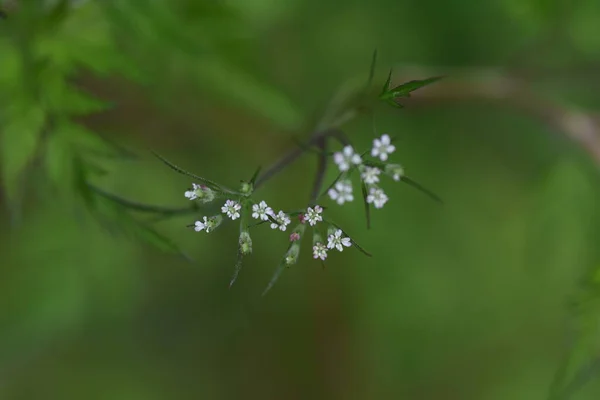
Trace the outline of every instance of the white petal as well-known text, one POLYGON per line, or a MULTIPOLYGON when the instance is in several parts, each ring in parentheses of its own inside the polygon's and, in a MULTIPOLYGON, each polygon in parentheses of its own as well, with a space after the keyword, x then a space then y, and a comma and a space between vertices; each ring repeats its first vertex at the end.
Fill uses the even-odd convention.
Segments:
POLYGON ((389 145, 391 141, 390 138, 390 136, 386 134, 383 134, 381 138, 381 143, 385 145, 389 145))
POLYGON ((340 163, 344 162, 344 157, 342 153, 338 152, 337 152, 335 153, 334 154, 334 162, 339 165, 340 163))
POLYGON ((354 151, 352 147, 353 146, 348 145, 343 148, 343 152, 346 157, 351 157, 353 155, 354 151))
POLYGON ((388 154, 389 153, 393 153, 396 149, 394 145, 389 145, 387 149, 388 154))
POLYGON ((386 161, 388 157, 387 153, 383 152, 380 154, 380 158, 382 161, 386 161))

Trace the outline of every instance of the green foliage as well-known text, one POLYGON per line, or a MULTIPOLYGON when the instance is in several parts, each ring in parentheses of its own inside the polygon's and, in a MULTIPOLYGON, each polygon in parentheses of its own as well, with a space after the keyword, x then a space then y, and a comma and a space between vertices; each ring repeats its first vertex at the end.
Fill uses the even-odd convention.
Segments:
POLYGON ((433 77, 421 80, 413 80, 390 89, 392 74, 392 70, 390 69, 387 79, 379 96, 380 99, 391 105, 400 108, 404 108, 398 101, 399 98, 406 97, 410 97, 410 93, 425 86, 429 85, 443 78, 444 77, 433 77))

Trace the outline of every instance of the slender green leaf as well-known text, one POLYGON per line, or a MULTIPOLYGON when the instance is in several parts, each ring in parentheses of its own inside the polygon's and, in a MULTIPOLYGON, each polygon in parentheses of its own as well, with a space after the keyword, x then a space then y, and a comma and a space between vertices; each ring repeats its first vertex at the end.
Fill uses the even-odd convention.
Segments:
POLYGON ((262 168, 262 166, 259 166, 255 171, 250 181, 250 183, 253 187, 259 174, 262 168))
POLYGON ((381 94, 380 98, 383 100, 390 99, 396 99, 400 97, 410 97, 410 93, 418 89, 433 83, 443 78, 443 76, 439 76, 420 80, 413 80, 388 90, 381 94))
POLYGON ((264 291, 263 290, 262 296, 264 296, 268 293, 278 280, 281 274, 285 268, 285 262, 282 260, 276 269, 272 277, 264 291))
POLYGON ((157 153, 153 151, 152 152, 155 156, 168 166, 175 171, 181 174, 186 175, 195 179, 207 185, 212 189, 225 192, 233 193, 235 192, 223 188, 215 182, 208 179, 204 178, 182 169, 169 161, 157 153))
POLYGON ((241 270, 243 258, 243 255, 241 251, 238 251, 238 255, 234 270, 234 272, 229 284, 229 288, 231 289, 231 288, 237 279, 238 275, 241 270))
POLYGON ((366 185, 363 180, 362 182, 361 180, 361 187, 363 198, 366 219, 367 229, 371 229, 371 220, 370 209, 370 205, 367 201, 367 199, 368 193, 366 185))
POLYGON ((390 86, 392 75, 392 69, 390 69, 387 79, 382 89, 380 96, 380 98, 384 98, 381 96, 384 96, 388 91, 390 86))
POLYGON ((426 188, 417 182, 410 178, 406 176, 403 176, 400 180, 400 182, 403 182, 416 189, 427 196, 428 197, 433 200, 440 204, 443 204, 443 200, 438 196, 430 190, 426 188))

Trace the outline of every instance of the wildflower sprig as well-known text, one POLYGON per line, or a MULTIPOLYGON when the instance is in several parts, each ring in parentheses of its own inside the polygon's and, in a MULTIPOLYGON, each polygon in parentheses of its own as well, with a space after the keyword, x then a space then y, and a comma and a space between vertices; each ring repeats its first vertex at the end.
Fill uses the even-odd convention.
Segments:
MULTIPOLYGON (((276 234, 286 234, 289 243, 263 294, 271 289, 283 271, 298 262, 302 243, 307 234, 312 235, 311 251, 312 258, 324 264, 330 255, 354 247, 367 256, 372 256, 363 248, 340 226, 327 217, 327 208, 320 199, 326 195, 338 206, 354 201, 357 194, 353 186, 353 180, 356 176, 360 181, 360 192, 364 201, 368 227, 370 227, 370 206, 381 210, 390 200, 380 185, 386 177, 394 181, 404 182, 439 200, 437 196, 406 176, 402 165, 390 161, 397 148, 387 133, 373 139, 372 146, 360 152, 339 127, 356 116, 365 108, 361 103, 368 94, 368 88, 373 81, 376 53, 371 66, 367 88, 348 100, 336 99, 307 142, 298 142, 298 147, 263 172, 260 167, 256 169, 250 180, 241 182, 239 189, 233 190, 224 185, 189 172, 175 165, 161 156, 155 154, 161 161, 180 174, 193 178, 191 185, 183 194, 193 205, 196 212, 200 211, 198 204, 216 203, 221 211, 216 215, 203 215, 190 226, 197 232, 212 233, 218 226, 235 221, 239 223, 239 234, 237 242, 237 258, 230 286, 235 282, 241 270, 243 259, 253 253, 251 230, 265 224, 276 234), (288 166, 304 153, 316 154, 317 158, 317 170, 308 203, 305 207, 293 210, 280 209, 266 200, 255 196, 255 191, 268 180, 288 166), (322 188, 328 165, 332 161, 340 172, 323 192, 322 188), (342 147, 336 151, 327 151, 330 139, 340 143, 342 147)), ((440 78, 412 82, 391 88, 391 72, 379 97, 386 102, 396 104, 397 97, 407 97, 413 91, 440 78)))

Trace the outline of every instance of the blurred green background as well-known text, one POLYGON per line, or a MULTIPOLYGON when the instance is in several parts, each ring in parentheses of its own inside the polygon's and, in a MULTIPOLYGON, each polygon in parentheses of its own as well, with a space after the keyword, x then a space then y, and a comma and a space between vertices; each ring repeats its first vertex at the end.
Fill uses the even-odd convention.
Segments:
MULTIPOLYGON (((13 225, 5 199, 0 228, 0 399, 302 399, 545 400, 568 346, 570 315, 567 304, 587 273, 600 265, 600 191, 597 159, 551 119, 572 109, 591 117, 600 105, 600 1, 533 0, 447 1, 188 0, 123 2, 79 1, 50 37, 19 20, 35 50, 58 65, 76 59, 80 64, 68 73, 69 80, 115 107, 80 119, 88 128, 137 155, 132 159, 101 161, 111 173, 94 181, 98 186, 129 199, 151 204, 185 206, 189 179, 170 170, 149 154, 151 148, 186 169, 233 187, 260 165, 268 166, 293 147, 292 135, 308 137, 313 123, 339 88, 349 81, 366 81, 373 49, 379 52, 375 86, 383 84, 389 67, 394 67, 399 79, 423 79, 432 71, 448 77, 401 111, 382 105, 376 111, 377 131, 399 137, 393 160, 402 164, 410 176, 437 192, 447 203, 441 208, 406 185, 385 182, 390 203, 372 213, 372 230, 366 230, 361 202, 339 207, 327 199, 331 214, 373 257, 368 259, 354 249, 330 255, 324 269, 311 259, 307 241, 299 263, 286 271, 267 296, 260 296, 286 248, 288 236, 262 226, 253 231, 254 254, 246 259, 236 285, 227 289, 236 259, 237 225, 229 224, 208 237, 185 227, 196 219, 191 214, 156 223, 158 228, 195 260, 194 264, 125 236, 111 234, 79 207, 35 179, 23 198, 22 219, 13 225), (507 76, 553 106, 549 118, 514 103, 534 101, 525 97, 463 96, 473 84, 485 86, 507 76)), ((293 209, 306 205, 316 167, 315 155, 307 154, 256 193, 276 208, 293 209)), ((372 138, 371 119, 363 116, 343 127, 358 149, 367 149, 372 138)), ((46 90, 45 82, 8 65, 11 41, 0 46, 0 74, 7 83, 20 76, 46 90)), ((600 382, 589 380, 571 399, 599 399, 600 382)), ((4 2, 10 20, 26 2, 4 2)), ((600 332, 588 357, 600 348, 600 332)))

